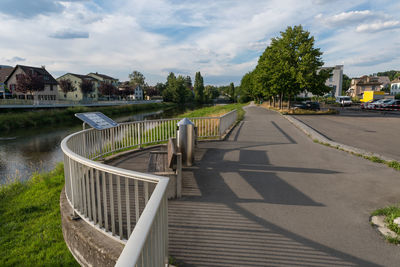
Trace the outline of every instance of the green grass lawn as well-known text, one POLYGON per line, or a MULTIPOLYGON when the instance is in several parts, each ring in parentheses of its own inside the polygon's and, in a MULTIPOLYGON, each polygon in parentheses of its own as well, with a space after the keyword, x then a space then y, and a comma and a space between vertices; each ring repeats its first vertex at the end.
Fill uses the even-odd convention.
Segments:
POLYGON ((241 104, 237 103, 235 104, 219 105, 201 108, 196 110, 187 112, 179 116, 180 118, 189 117, 187 118, 200 117, 206 117, 210 116, 214 117, 221 116, 233 110, 237 109, 238 111, 238 117, 240 121, 243 117, 244 113, 243 107, 247 105, 248 104, 241 104))
POLYGON ((79 266, 68 249, 63 238, 61 225, 60 206, 59 201, 61 191, 64 185, 64 180, 63 165, 59 164, 52 172, 33 175, 32 179, 26 182, 17 182, 4 186, 0 187, 0 266, 79 266))

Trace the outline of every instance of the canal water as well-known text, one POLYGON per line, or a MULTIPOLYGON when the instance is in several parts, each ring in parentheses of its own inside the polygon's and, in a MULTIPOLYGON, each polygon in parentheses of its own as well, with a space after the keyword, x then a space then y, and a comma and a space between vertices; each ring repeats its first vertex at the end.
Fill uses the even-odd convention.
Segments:
MULTIPOLYGON (((60 147, 60 144, 63 138, 70 134, 78 131, 82 129, 82 125, 76 125, 65 127, 57 127, 37 129, 20 130, 6 135, 0 133, 0 184, 8 183, 16 179, 23 180, 29 179, 34 172, 38 172, 49 171, 53 169, 57 163, 63 161, 63 154, 60 147)), ((184 111, 174 110, 159 110, 154 112, 139 113, 113 118, 116 122, 123 122, 138 121, 148 119, 171 118, 184 111)))

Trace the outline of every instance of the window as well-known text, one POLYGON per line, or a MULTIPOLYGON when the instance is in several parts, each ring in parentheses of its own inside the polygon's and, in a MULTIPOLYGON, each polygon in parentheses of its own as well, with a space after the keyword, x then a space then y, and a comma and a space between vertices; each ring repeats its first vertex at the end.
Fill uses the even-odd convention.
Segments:
POLYGON ((53 85, 50 85, 50 91, 53 91, 53 85))
POLYGON ((67 94, 64 94, 64 98, 68 97, 67 96, 67 94))
POLYGON ((78 97, 77 93, 76 95, 75 95, 77 99, 78 97))
POLYGON ((329 78, 329 82, 332 82, 333 81, 333 77, 331 75, 329 78))

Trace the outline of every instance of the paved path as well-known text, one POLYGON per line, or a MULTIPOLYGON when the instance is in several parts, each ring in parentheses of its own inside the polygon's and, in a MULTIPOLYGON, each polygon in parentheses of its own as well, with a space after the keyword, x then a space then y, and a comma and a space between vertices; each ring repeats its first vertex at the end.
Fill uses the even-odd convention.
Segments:
POLYGON ((200 143, 197 155, 197 165, 185 171, 183 199, 169 201, 169 228, 170 254, 187 266, 380 266, 400 266, 400 248, 385 242, 369 224, 370 213, 375 209, 400 201, 400 174, 395 170, 331 148, 316 144, 281 116, 262 108, 248 107, 245 119, 232 133, 227 141, 200 143))
POLYGON ((400 132, 400 113, 394 114, 384 114, 380 112, 345 110, 341 110, 340 115, 314 116, 293 116, 333 141, 362 149, 383 155, 396 160, 400 161, 400 140, 398 136, 400 132))

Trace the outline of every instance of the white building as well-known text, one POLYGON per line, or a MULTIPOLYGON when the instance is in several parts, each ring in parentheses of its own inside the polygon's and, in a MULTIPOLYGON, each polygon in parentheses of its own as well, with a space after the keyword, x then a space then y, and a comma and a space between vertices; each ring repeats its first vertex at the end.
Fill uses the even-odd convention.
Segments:
MULTIPOLYGON (((330 77, 326 80, 325 85, 332 88, 331 92, 328 94, 330 94, 335 97, 340 96, 342 95, 343 69, 344 65, 337 65, 333 67, 323 67, 320 69, 328 69, 332 70, 332 73, 330 77)), ((305 91, 298 96, 303 97, 312 97, 313 95, 312 93, 305 91)))
POLYGON ((393 95, 400 94, 400 79, 399 77, 397 78, 391 82, 390 95, 393 95))

